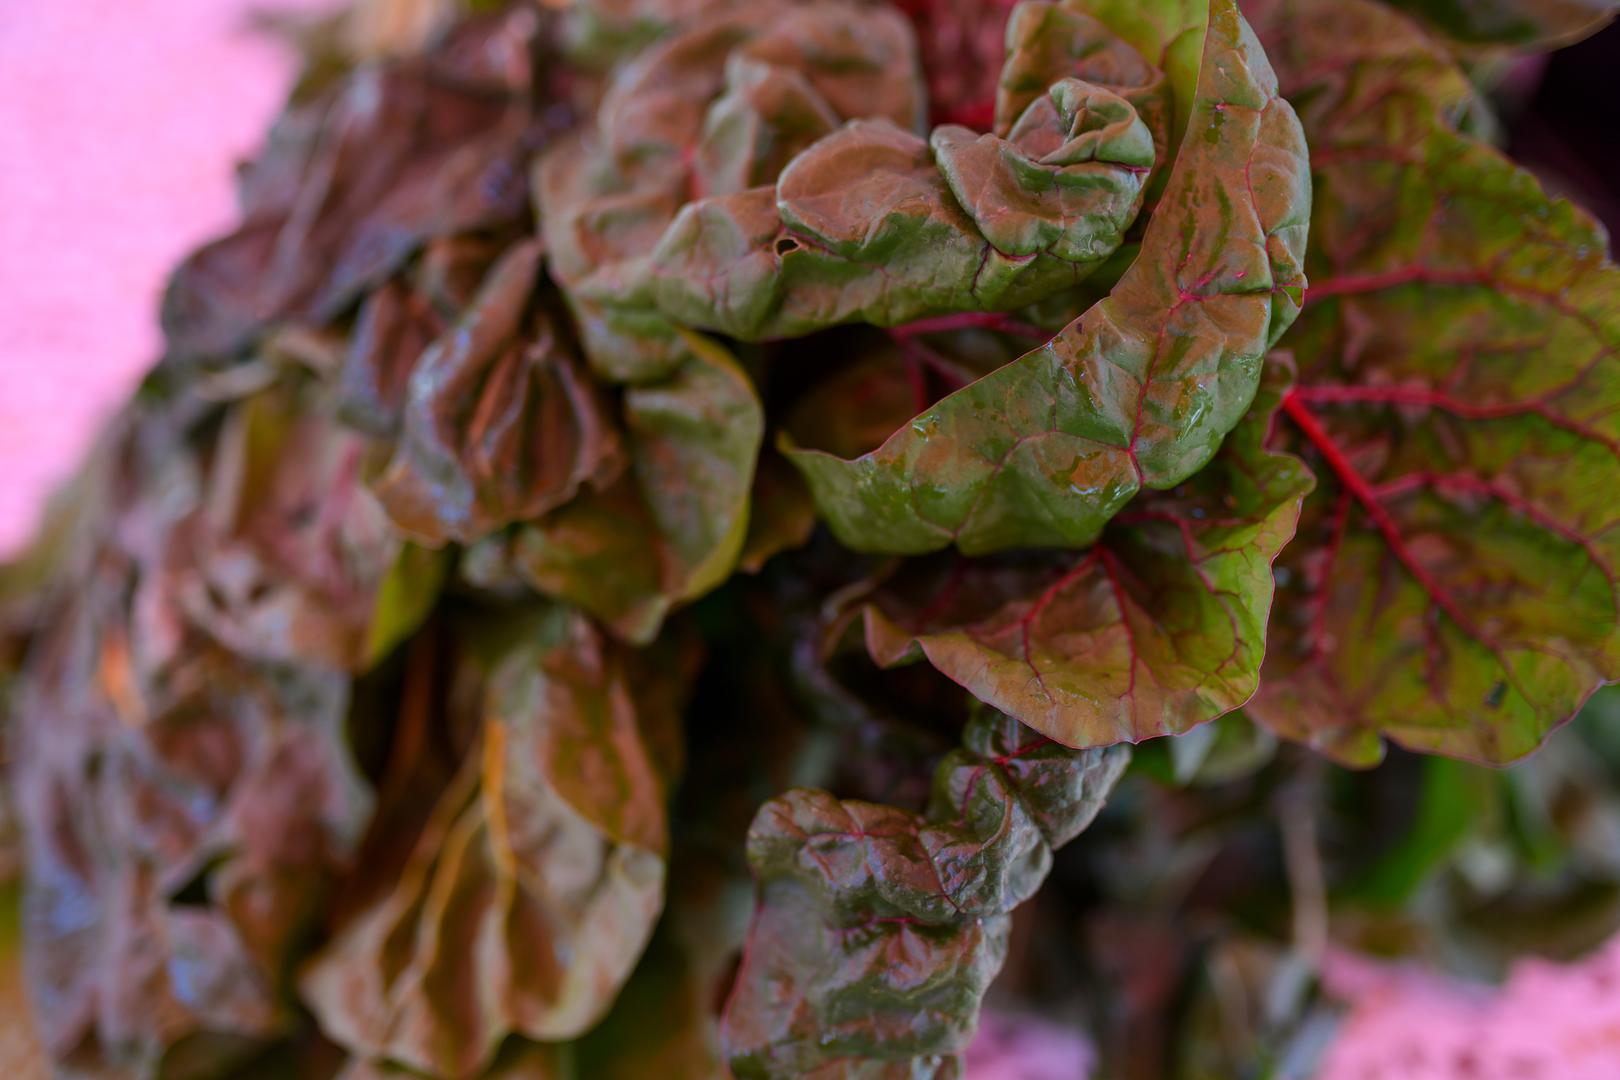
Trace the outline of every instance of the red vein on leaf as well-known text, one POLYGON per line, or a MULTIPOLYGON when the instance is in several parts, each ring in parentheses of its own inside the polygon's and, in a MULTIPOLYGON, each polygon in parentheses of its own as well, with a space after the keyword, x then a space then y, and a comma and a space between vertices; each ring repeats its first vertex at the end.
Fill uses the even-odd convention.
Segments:
POLYGON ((1129 697, 1134 694, 1139 654, 1129 619, 1128 602, 1121 580, 1121 575, 1115 556, 1104 547, 1098 546, 1096 550, 1109 582, 1120 613, 1121 626, 1125 634, 1130 660, 1128 683, 1125 696, 1129 697))
POLYGON ((1380 498, 1392 498, 1417 490, 1427 489, 1494 499, 1538 526, 1583 549, 1596 565, 1613 581, 1606 558, 1591 539, 1558 520, 1530 500, 1498 484, 1468 473, 1431 472, 1412 473, 1374 489, 1380 498))
POLYGON ((1016 748, 1005 754, 995 756, 991 759, 997 766, 1005 766, 1011 762, 1052 745, 1056 745, 1056 740, 1043 736, 1032 742, 1016 748))
POLYGON ((1027 611, 1018 619, 1024 663, 1034 675, 1037 684, 1049 700, 1054 700, 1044 681, 1044 677, 1033 661, 1031 638, 1032 626, 1060 592, 1081 578, 1100 557, 1105 557, 1105 550, 1100 545, 1093 547, 1092 552, 1078 562, 1044 590, 1027 611))
POLYGON ((1414 578, 1433 602, 1464 630, 1481 641, 1485 640, 1442 584, 1413 554, 1395 521, 1371 484, 1348 458, 1335 440, 1294 390, 1283 397, 1282 409, 1320 454, 1338 479, 1362 507, 1389 547, 1392 554, 1414 578))
MULTIPOLYGON (((1237 614, 1233 609, 1228 596, 1210 576, 1204 564, 1210 557, 1231 551, 1222 547, 1201 552, 1191 526, 1184 517, 1165 511, 1144 510, 1116 517, 1114 521, 1121 525, 1140 524, 1151 522, 1174 525, 1179 531, 1185 556, 1198 579, 1210 596, 1218 603, 1227 619, 1232 636, 1233 647, 1217 668, 1217 672, 1235 659, 1242 646, 1242 635, 1237 614)), ((1216 518, 1200 521, 1207 528, 1227 528, 1242 527, 1245 523, 1237 519, 1216 518)))
MULTIPOLYGON (((1448 393, 1423 387, 1395 386, 1316 385, 1296 387, 1293 393, 1304 402, 1326 404, 1383 404, 1434 408, 1468 420, 1507 419, 1531 415, 1578 436, 1600 443, 1620 457, 1620 439, 1607 436, 1588 425, 1557 412, 1546 403, 1547 395, 1524 402, 1493 404, 1476 404, 1459 400, 1448 393)), ((1560 387, 1550 393, 1556 393, 1564 388, 1560 387)))
POLYGON ((1305 299, 1306 303, 1339 296, 1356 295, 1416 284, 1448 287, 1475 287, 1488 288, 1499 293, 1540 302, 1559 314, 1581 325, 1598 344, 1598 352, 1570 382, 1544 396, 1548 397, 1578 385, 1601 360, 1615 356, 1618 349, 1603 325, 1589 313, 1571 305, 1560 292, 1502 278, 1492 270, 1452 271, 1416 265, 1378 273, 1336 276, 1311 284, 1305 299))

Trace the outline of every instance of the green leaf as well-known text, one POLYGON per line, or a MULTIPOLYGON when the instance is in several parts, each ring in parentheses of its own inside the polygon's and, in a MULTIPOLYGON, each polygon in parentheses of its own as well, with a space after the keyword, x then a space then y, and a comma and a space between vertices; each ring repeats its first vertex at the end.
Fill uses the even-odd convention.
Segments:
POLYGON ((1104 745, 1182 732, 1243 705, 1258 683, 1272 593, 1271 562, 1291 536, 1311 477, 1295 458, 1267 452, 1262 445, 1287 379, 1280 370, 1248 418, 1229 438, 1210 466, 1174 490, 1146 496, 1117 516, 1097 543, 1081 555, 1024 553, 975 559, 947 556, 908 565, 879 589, 863 609, 868 647, 879 664, 890 666, 920 656, 981 700, 1069 747, 1104 745))
POLYGON ((1425 759, 1416 813, 1405 834, 1375 864, 1337 894, 1335 898, 1392 910, 1406 903, 1430 877, 1447 863, 1464 843, 1490 824, 1500 813, 1505 787, 1497 774, 1464 763, 1438 758, 1425 759))
POLYGON ((1615 568, 1620 561, 1620 382, 1620 272, 1606 257, 1604 231, 1581 210, 1548 195, 1530 174, 1452 126, 1468 104, 1470 88, 1450 59, 1410 24, 1365 0, 1291 0, 1272 4, 1261 22, 1311 139, 1317 197, 1307 307, 1283 345, 1296 359, 1300 382, 1286 400, 1277 438, 1305 456, 1321 481, 1278 568, 1280 587, 1262 688, 1249 714, 1275 730, 1361 764, 1377 760, 1385 735, 1411 748, 1494 763, 1528 754, 1603 682, 1620 676, 1615 568))
POLYGON ((1118 247, 1141 202, 1145 179, 1154 164, 1153 136, 1128 100, 1110 90, 1067 78, 1027 109, 1007 138, 956 127, 939 128, 928 141, 885 121, 855 121, 806 148, 782 173, 775 185, 684 207, 648 257, 623 275, 601 273, 575 287, 588 299, 653 307, 678 322, 752 340, 795 335, 854 320, 892 326, 946 311, 1014 309, 1079 282, 1118 247))
POLYGON ((1126 748, 1070 751, 1006 718, 986 712, 969 722, 962 749, 952 752, 936 771, 932 800, 925 816, 800 788, 762 806, 749 832, 748 855, 759 888, 758 909, 724 1021, 723 1041, 737 1077, 943 1077, 959 1075, 956 1057, 972 1035, 983 994, 1005 958, 1009 912, 1033 894, 1050 869, 1051 853, 1087 827, 1129 759, 1126 748))
POLYGON ((634 662, 577 614, 557 608, 491 672, 486 692, 481 746, 440 801, 393 886, 346 923, 305 972, 300 989, 326 1035, 362 1059, 392 1062, 437 1076, 475 1076, 509 1034, 555 1042, 587 1032, 607 1010, 645 945, 662 906, 668 834, 666 802, 678 768, 676 726, 685 691, 683 664, 634 662))
POLYGON ((1178 148, 1196 110, 1201 74, 1207 56, 1205 38, 1215 7, 1204 0, 1063 0, 1064 6, 1097 18, 1166 74, 1175 108, 1169 147, 1178 148))
POLYGON ((505 559, 536 589, 589 611, 629 642, 651 641, 670 610, 709 591, 729 577, 740 559, 748 529, 750 492, 763 432, 763 411, 750 382, 726 351, 708 339, 682 332, 687 360, 663 382, 636 385, 625 392, 624 408, 631 467, 617 483, 602 492, 586 492, 565 507, 495 543, 506 545, 505 559))
POLYGON ((1091 543, 1137 490, 1172 488, 1203 467, 1248 407, 1258 387, 1262 357, 1297 313, 1309 196, 1304 142, 1291 107, 1276 96, 1272 72, 1257 42, 1230 0, 1214 0, 1190 125, 1168 187, 1147 228, 1140 255, 1111 294, 1046 345, 926 409, 875 451, 850 461, 811 451, 793 453, 833 531, 846 546, 912 555, 955 545, 967 554, 1030 546, 1076 547, 1091 543))
POLYGON ((447 553, 404 543, 377 589, 376 602, 364 651, 366 667, 372 666, 387 656, 423 622, 436 604, 451 561, 447 553))
POLYGON ((1048 80, 992 135, 949 125, 920 137, 921 90, 913 37, 897 11, 836 3, 798 6, 753 5, 698 20, 619 70, 592 126, 543 156, 536 179, 552 269, 571 297, 593 365, 608 377, 634 380, 657 374, 671 346, 671 322, 753 341, 796 335, 854 320, 893 326, 938 313, 1014 309, 1071 286, 1107 260, 1138 213, 1169 108, 1162 76, 1092 20, 1048 80), (1161 124, 1158 140, 1141 113, 1161 124))
POLYGON ((1550 49, 1572 44, 1599 31, 1614 19, 1620 7, 1614 0, 1386 0, 1393 5, 1409 11, 1455 41, 1469 45, 1505 45, 1526 48, 1550 49))

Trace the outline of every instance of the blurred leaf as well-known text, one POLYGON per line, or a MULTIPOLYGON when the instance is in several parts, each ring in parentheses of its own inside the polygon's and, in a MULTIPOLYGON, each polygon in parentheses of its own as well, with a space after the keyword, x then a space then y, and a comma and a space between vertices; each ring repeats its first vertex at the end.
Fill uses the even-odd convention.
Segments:
POLYGON ((438 1076, 468 1076, 480 1072, 508 1034, 552 1042, 581 1036, 605 1014, 647 942, 662 905, 668 837, 666 798, 680 763, 671 757, 688 664, 663 662, 653 667, 607 643, 583 617, 559 607, 545 615, 534 636, 497 663, 485 692, 482 746, 441 801, 390 891, 349 921, 304 974, 302 992, 328 1035, 365 1060, 391 1061, 438 1076))
POLYGON ((1480 832, 1499 826, 1504 788, 1499 775, 1476 766, 1433 757, 1422 762, 1421 785, 1414 817, 1406 832, 1381 859, 1356 880, 1337 892, 1339 900, 1392 909, 1410 901, 1418 890, 1453 859, 1459 848, 1480 832))

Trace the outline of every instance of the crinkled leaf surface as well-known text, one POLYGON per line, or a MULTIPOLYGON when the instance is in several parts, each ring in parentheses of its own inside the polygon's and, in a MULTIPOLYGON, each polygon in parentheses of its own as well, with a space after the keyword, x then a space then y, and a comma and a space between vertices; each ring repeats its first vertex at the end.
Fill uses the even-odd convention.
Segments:
POLYGON ((1172 90, 1174 117, 1171 129, 1171 146, 1178 147, 1197 108, 1197 87, 1206 54, 1205 37, 1209 16, 1215 9, 1204 0, 1059 0, 1064 7, 1082 12, 1101 21, 1165 73, 1172 90))
POLYGON ((1262 48, 1229 0, 1213 0, 1190 120, 1168 187, 1147 228, 1140 254, 1112 293, 1046 345, 950 396, 912 420, 875 451, 850 461, 807 450, 793 455, 838 539, 857 549, 916 554, 955 545, 968 555, 1022 546, 1081 546, 1094 541, 1108 520, 1141 488, 1171 488, 1204 466, 1254 398, 1264 354, 1297 314, 1310 197, 1304 141, 1292 108, 1280 98, 1262 48))
POLYGON ((1272 594, 1271 562, 1292 535, 1311 478, 1296 458, 1266 451, 1262 445, 1282 392, 1278 384, 1263 390, 1250 416, 1232 433, 1211 465, 1177 488, 1143 497, 1115 518, 1096 544, 1079 555, 1028 553, 971 559, 952 555, 906 564, 863 605, 867 644, 877 662, 890 666, 920 656, 985 702, 1066 746, 1096 746, 1182 732, 1244 704, 1258 684, 1272 594))
POLYGON ((606 1012, 648 940, 662 904, 668 836, 666 801, 676 771, 677 719, 684 695, 681 664, 636 665, 579 615, 557 608, 495 667, 487 689, 481 749, 442 799, 391 891, 352 920, 307 970, 301 989, 327 1035, 363 1059, 391 1061, 441 1077, 476 1076, 510 1033, 550 1042, 582 1035, 606 1012))
POLYGON ((1013 308, 1076 283, 1113 253, 1136 214, 1157 154, 1149 120, 1162 124, 1169 107, 1162 77, 1094 20, 1079 20, 1076 45, 993 134, 947 125, 925 139, 916 134, 921 100, 911 34, 899 15, 883 8, 765 3, 706 18, 622 68, 605 98, 594 129, 546 154, 536 180, 554 270, 574 300, 597 369, 627 375, 623 350, 657 352, 669 321, 750 340, 790 336, 857 319, 889 326, 938 312, 1013 308))
POLYGON ((669 610, 720 585, 737 565, 748 532, 750 491, 763 434, 763 410, 745 373, 719 345, 694 335, 683 335, 687 359, 667 380, 630 387, 623 400, 630 467, 622 478, 603 492, 588 491, 560 510, 491 543, 508 549, 495 561, 508 561, 534 588, 587 610, 629 641, 643 643, 655 636, 669 610))
MULTIPOLYGON (((1191 97, 1197 69, 1195 53, 1192 77, 1174 90, 1162 69, 1167 56, 1158 34, 1133 34, 1119 25, 1118 14, 1086 0, 1059 2, 1029 0, 1012 7, 1005 17, 1004 57, 994 97, 993 131, 1011 133, 1030 106, 1051 93, 1052 88, 1069 79, 1112 89, 1130 102, 1155 138, 1155 163, 1168 161, 1177 89, 1183 97, 1183 109, 1191 97)), ((1189 6, 1190 42, 1201 43, 1204 10, 1196 4, 1189 6)))
POLYGON ((1495 151, 1453 129, 1471 91, 1459 70, 1415 28, 1370 3, 1290 0, 1257 15, 1308 125, 1317 193, 1311 262, 1313 286, 1304 315, 1284 343, 1298 363, 1299 383, 1287 399, 1277 437, 1304 454, 1322 481, 1279 568, 1280 593, 1255 719, 1356 762, 1376 760, 1384 734, 1413 748, 1503 763, 1527 754, 1604 680, 1619 677, 1615 570, 1620 554, 1620 511, 1612 494, 1620 483, 1620 271, 1607 259, 1602 228, 1495 151))
POLYGON ((883 120, 853 122, 817 141, 793 159, 774 185, 694 203, 683 209, 650 254, 621 275, 600 274, 577 288, 590 299, 653 307, 675 321, 751 340, 794 335, 853 320, 891 326, 944 311, 1013 309, 1080 281, 1118 247, 1141 202, 1145 178, 1154 164, 1153 136, 1130 102, 1111 90, 1068 78, 1031 104, 1004 138, 959 127, 937 128, 928 141, 883 120))
POLYGON ((1127 747, 1071 751, 1005 717, 985 712, 969 723, 963 746, 939 765, 927 814, 835 797, 823 791, 797 789, 761 807, 748 836, 748 856, 758 884, 758 909, 724 1021, 723 1036, 732 1069, 738 1077, 943 1077, 960 1075, 955 1056, 972 1036, 982 995, 1005 958, 1009 912, 1033 894, 1049 870, 1052 852, 1088 826, 1129 758, 1127 747))
POLYGON ((1508 45, 1522 47, 1553 48, 1570 44, 1600 30, 1614 19, 1620 8, 1613 0, 1386 0, 1391 4, 1421 17, 1432 26, 1458 42, 1475 45, 1508 45))
POLYGON ((539 285, 541 252, 538 240, 516 243, 496 264, 469 311, 423 355, 410 377, 402 433, 391 462, 372 486, 398 528, 431 544, 474 541, 509 523, 534 519, 572 499, 582 487, 606 488, 624 467, 621 442, 600 392, 590 384, 550 313, 537 309, 533 297, 539 285))
POLYGON ((688 201, 735 194, 744 187, 769 186, 792 156, 849 117, 881 117, 906 130, 921 124, 923 101, 909 29, 898 14, 886 8, 839 3, 808 5, 771 0, 763 3, 668 12, 683 23, 677 32, 616 69, 594 119, 540 159, 534 177, 551 274, 568 291, 592 368, 612 380, 641 380, 665 375, 685 351, 669 320, 643 300, 628 304, 619 294, 627 263, 645 259, 688 201), (581 286, 599 272, 612 280, 600 302, 582 295, 581 286))

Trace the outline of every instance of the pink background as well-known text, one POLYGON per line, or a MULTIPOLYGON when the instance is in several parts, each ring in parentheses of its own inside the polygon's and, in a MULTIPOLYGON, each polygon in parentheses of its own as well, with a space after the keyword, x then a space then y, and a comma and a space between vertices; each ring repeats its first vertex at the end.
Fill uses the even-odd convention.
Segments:
MULTIPOLYGON (((127 394, 159 350, 155 311, 166 269, 191 247, 233 219, 232 167, 257 145, 285 90, 291 64, 274 43, 248 33, 242 0, 11 0, 0 20, 0 431, 0 557, 17 548, 33 529, 41 500, 80 458, 95 427, 127 394)), ((1553 1080, 1612 1080, 1620 1075, 1620 948, 1619 944, 1578 968, 1525 963, 1501 992, 1457 986, 1423 974, 1386 969, 1343 956, 1330 964, 1329 984, 1354 1003, 1320 1080, 1491 1080, 1508 1077, 1553 1080)), ((1071 1033, 1038 1026, 1016 1033, 1004 1019, 992 1022, 971 1060, 974 1080, 1063 1080, 1076 1075, 1084 1051, 1071 1033)), ((0 1065, 16 1076, 37 1075, 37 1063, 9 1062, 0 1038, 0 1065)))
POLYGON ((98 422, 123 399, 158 352, 156 305, 167 268, 194 244, 229 224, 234 210, 233 162, 256 146, 284 93, 291 61, 274 43, 246 31, 248 4, 235 0, 5 0, 0 6, 0 285, 0 554, 12 552, 33 529, 41 498, 77 462, 98 422))

